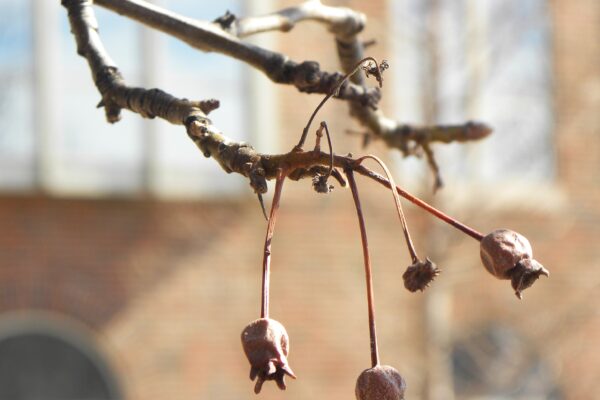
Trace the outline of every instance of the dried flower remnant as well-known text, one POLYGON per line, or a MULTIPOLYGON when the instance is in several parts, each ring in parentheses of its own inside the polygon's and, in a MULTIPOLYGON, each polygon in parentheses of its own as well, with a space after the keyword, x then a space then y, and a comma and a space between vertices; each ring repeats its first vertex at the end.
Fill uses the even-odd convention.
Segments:
POLYGON ((403 275, 404 284, 405 288, 411 292, 424 291, 430 284, 441 272, 433 262, 427 258, 425 261, 418 260, 407 268, 403 275))
POLYGON ((247 357, 251 365, 250 374, 250 380, 256 380, 254 391, 257 395, 261 390, 264 381, 274 380, 281 390, 286 390, 285 378, 285 374, 295 379, 296 377, 292 370, 288 364, 287 357, 289 350, 289 337, 283 325, 276 320, 265 318, 261 318, 252 322, 245 327, 241 335, 242 346, 247 357))
POLYGON ((314 190, 318 193, 324 194, 329 193, 334 189, 334 185, 329 185, 327 181, 328 175, 323 175, 317 174, 312 178, 312 183, 314 190))
POLYGON ((480 249, 481 258, 484 265, 487 270, 498 279, 509 279, 517 297, 522 298, 522 291, 533 285, 534 282, 542 275, 549 276, 549 271, 538 262, 532 258, 532 249, 530 243, 525 237, 518 233, 507 229, 498 229, 488 234, 481 240, 480 249))
POLYGON ((364 370, 359 376, 356 383, 355 394, 357 400, 403 400, 406 387, 405 381, 395 368, 389 366, 385 366, 378 365, 374 367, 364 370))
POLYGON ((372 75, 375 76, 380 88, 383 86, 383 75, 382 77, 384 71, 389 68, 389 64, 386 60, 382 60, 382 61, 379 65, 375 60, 375 65, 369 61, 369 63, 361 67, 365 73, 365 75, 367 78, 372 75))

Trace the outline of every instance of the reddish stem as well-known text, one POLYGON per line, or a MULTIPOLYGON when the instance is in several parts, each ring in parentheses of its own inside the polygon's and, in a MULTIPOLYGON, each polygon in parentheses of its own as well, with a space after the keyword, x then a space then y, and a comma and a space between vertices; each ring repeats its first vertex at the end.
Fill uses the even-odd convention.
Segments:
POLYGON ((416 205, 424 209, 435 216, 465 233, 480 242, 484 237, 484 235, 476 230, 462 223, 425 202, 400 188, 401 187, 396 186, 396 189, 399 194, 416 205))
MULTIPOLYGON (((418 206, 440 219, 458 229, 478 241, 483 239, 484 235, 472 228, 462 223, 451 217, 415 196, 405 191, 401 187, 396 186, 397 193, 414 204, 418 206)), ((373 179, 391 189, 391 183, 384 177, 362 166, 356 166, 354 169, 360 174, 373 179)))
POLYGON ((269 297, 270 275, 271 245, 276 219, 277 212, 278 210, 284 181, 286 177, 286 173, 280 168, 277 175, 275 188, 268 224, 265 240, 264 249, 262 283, 261 314, 261 318, 269 318, 269 297))
POLYGON ((379 365, 379 357, 376 330, 375 320, 374 301, 371 264, 368 246, 367 236, 365 224, 357 187, 353 172, 351 169, 347 169, 346 173, 353 197, 357 212, 361 236, 363 252, 367 291, 369 328, 370 338, 370 346, 372 367, 379 365))
MULTIPOLYGON (((419 261, 418 256, 413 244, 409 231, 407 223, 400 201, 397 191, 391 190, 395 203, 398 215, 401 222, 402 227, 409 252, 411 256, 413 264, 419 261)), ((386 175, 388 180, 393 187, 397 187, 391 173, 385 164, 381 159, 376 156, 372 155, 367 155, 357 159, 357 163, 361 163, 365 159, 369 158, 377 162, 381 166, 384 171, 386 175)))
POLYGON ((308 134, 309 129, 311 124, 318 112, 322 107, 332 96, 336 95, 343 84, 346 81, 355 73, 356 73, 365 62, 370 61, 374 61, 376 68, 379 68, 379 65, 376 59, 372 57, 366 57, 361 60, 354 66, 352 70, 345 75, 338 81, 334 87, 322 100, 317 106, 311 115, 304 129, 300 139, 298 143, 294 148, 295 151, 300 151, 304 144, 308 134))

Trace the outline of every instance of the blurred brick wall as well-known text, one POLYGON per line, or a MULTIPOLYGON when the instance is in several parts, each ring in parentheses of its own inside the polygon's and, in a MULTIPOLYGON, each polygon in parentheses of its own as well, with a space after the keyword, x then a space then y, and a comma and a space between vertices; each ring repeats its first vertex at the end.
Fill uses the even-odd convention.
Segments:
MULTIPOLYGON (((128 399, 237 399, 254 397, 239 339, 241 328, 259 314, 261 253, 266 224, 252 196, 235 202, 157 202, 145 200, 67 200, 36 196, 4 196, 0 200, 0 312, 42 310, 65 315, 88 325, 106 345, 106 357, 115 367, 128 399)), ((528 235, 537 256, 553 273, 526 292, 524 301, 516 301, 508 283, 491 279, 480 265, 477 244, 409 206, 408 213, 420 254, 433 254, 444 272, 429 291, 442 290, 450 296, 451 338, 464 337, 491 322, 513 327, 547 361, 569 400, 594 398, 595 382, 600 370, 600 354, 594 350, 600 333, 599 295, 600 221, 600 48, 600 3, 594 0, 552 2, 554 23, 557 180, 554 188, 567 200, 552 208, 543 201, 510 209, 493 206, 494 194, 478 194, 479 206, 466 208, 440 198, 456 216, 485 232, 504 225, 528 235)), ((349 190, 337 189, 329 196, 314 195, 308 181, 286 185, 273 247, 272 316, 285 324, 291 337, 290 363, 300 379, 290 383, 285 397, 272 385, 264 385, 262 399, 352 398, 356 376, 369 365, 364 276, 357 224, 349 190)), ((425 295, 405 292, 400 275, 409 262, 390 195, 374 184, 360 181, 375 272, 375 292, 382 361, 399 369, 409 382, 409 398, 421 398, 426 386, 425 295)), ((337 69, 333 40, 323 41, 324 27, 307 22, 282 38, 280 44, 293 59, 316 59, 327 69, 337 69), (307 57, 307 47, 315 50, 307 57)), ((319 98, 280 87, 283 145, 290 148, 319 98)), ((386 58, 386 4, 382 1, 340 1, 336 4, 354 7, 370 16, 365 38, 378 38, 374 56, 386 58)), ((358 150, 358 140, 341 141, 345 129, 352 127, 343 104, 331 102, 321 115, 331 124, 339 153, 358 150)), ((370 151, 381 154, 384 150, 376 144, 370 151)))

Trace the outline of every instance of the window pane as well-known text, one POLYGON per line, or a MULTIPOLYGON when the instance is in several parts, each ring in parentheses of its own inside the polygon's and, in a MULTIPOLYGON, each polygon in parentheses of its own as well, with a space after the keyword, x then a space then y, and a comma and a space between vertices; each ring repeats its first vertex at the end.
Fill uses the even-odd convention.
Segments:
MULTIPOLYGON (((103 108, 95 108, 101 97, 94 85, 86 60, 78 56, 64 8, 45 2, 25 2, 14 0, 3 0, 0 7, 0 187, 31 188, 38 179, 54 193, 92 194, 137 193, 149 183, 162 195, 219 195, 225 193, 237 193, 243 185, 242 177, 223 179, 223 172, 213 160, 206 160, 186 135, 183 126, 174 126, 159 120, 145 120, 129 111, 123 111, 122 120, 115 124, 107 124, 103 108)), ((234 139, 242 141, 248 138, 245 120, 245 107, 248 97, 242 64, 219 54, 205 54, 164 35, 143 27, 138 23, 96 6, 94 10, 98 19, 102 41, 130 86, 158 87, 178 97, 197 99, 218 98, 223 107, 210 115, 217 126, 234 139)), ((239 14, 243 2, 236 0, 203 4, 200 8, 196 1, 155 1, 184 15, 211 21, 228 10, 239 14)))
POLYGON ((32 68, 31 45, 32 41, 30 29, 31 15, 28 2, 17 0, 2 0, 0 4, 0 188, 23 188, 30 187, 33 183, 33 159, 34 147, 32 123, 32 109, 31 84, 32 68))
MULTIPOLYGON (((127 192, 139 189, 141 183, 142 139, 140 129, 140 117, 127 111, 122 111, 122 120, 115 124, 106 123, 104 109, 94 107, 100 100, 100 96, 94 85, 86 60, 76 55, 75 43, 62 7, 61 10, 61 26, 60 45, 62 53, 60 71, 61 104, 60 111, 60 130, 52 140, 52 148, 56 161, 56 178, 53 183, 59 190, 74 191, 127 192)), ((139 56, 137 36, 138 30, 135 24, 114 13, 95 7, 102 39, 108 52, 115 61, 129 84, 139 84, 139 56)))
MULTIPOLYGON (((403 21, 402 26, 394 27, 393 37, 398 38, 395 48, 397 58, 396 81, 397 110, 399 118, 410 123, 424 123, 425 108, 434 109, 434 120, 428 123, 460 123, 472 119, 486 122, 494 128, 494 132, 489 138, 472 144, 456 144, 435 146, 436 154, 446 182, 471 180, 487 183, 499 180, 544 181, 552 178, 554 173, 554 154, 552 146, 552 130, 551 51, 549 23, 545 1, 496 0, 483 2, 475 0, 395 0, 392 8, 395 18, 403 21)), ((423 175, 415 172, 415 162, 403 162, 402 169, 422 183, 423 175)), ((417 163, 420 170, 424 169, 424 163, 417 163)))

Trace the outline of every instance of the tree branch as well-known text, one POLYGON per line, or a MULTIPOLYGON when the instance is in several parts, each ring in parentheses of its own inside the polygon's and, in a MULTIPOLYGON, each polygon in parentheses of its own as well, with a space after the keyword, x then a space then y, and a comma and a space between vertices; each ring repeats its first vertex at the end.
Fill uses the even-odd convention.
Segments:
MULTIPOLYGON (((324 24, 335 37, 338 54, 343 71, 348 74, 358 62, 364 58, 364 43, 358 39, 358 35, 363 29, 366 23, 366 16, 349 8, 341 7, 331 7, 322 4, 320 0, 309 0, 295 7, 290 7, 264 16, 237 18, 229 13, 216 20, 223 29, 241 38, 263 32, 276 30, 287 32, 293 29, 299 22, 311 20, 324 24)), ((406 144, 411 141, 421 145, 435 142, 448 143, 456 141, 461 142, 476 140, 486 137, 492 132, 491 128, 482 123, 471 121, 464 124, 453 125, 413 126, 398 123, 385 117, 381 112, 351 104, 351 112, 356 117, 379 138, 383 139, 389 147, 399 149, 406 155, 415 154, 415 147, 411 148, 406 144)), ((357 84, 363 86, 365 82, 363 75, 357 74, 351 78, 357 84)))
MULTIPOLYGON (((319 150, 307 151, 294 150, 288 153, 272 155, 259 153, 250 145, 232 140, 223 135, 206 116, 212 110, 219 106, 217 100, 191 101, 176 98, 158 89, 133 88, 126 86, 119 70, 104 48, 97 31, 97 22, 93 12, 91 0, 62 0, 62 4, 68 11, 70 25, 77 44, 77 52, 87 60, 95 83, 102 96, 99 106, 105 106, 107 118, 110 122, 116 122, 120 117, 120 109, 127 109, 148 118, 158 117, 179 125, 185 125, 188 134, 205 156, 215 159, 227 173, 238 173, 248 178, 255 192, 261 194, 267 191, 266 180, 275 178, 279 170, 290 171, 288 177, 297 180, 308 177, 314 178, 328 171, 333 161, 333 166, 345 170, 353 170, 387 187, 393 188, 387 179, 365 167, 351 157, 332 155, 319 150)), ((482 234, 464 225, 400 188, 396 186, 397 193, 418 206, 476 239, 480 241, 482 234)), ((334 169, 332 174, 343 186, 346 182, 334 169)))
MULTIPOLYGON (((285 55, 265 49, 243 41, 224 30, 218 23, 193 20, 140 0, 95 0, 96 4, 116 12, 179 39, 193 47, 205 52, 217 52, 241 61, 263 72, 268 78, 277 83, 294 85, 301 92, 326 94, 330 92, 342 75, 338 73, 332 73, 321 71, 318 63, 313 61, 295 62, 285 55)), ((351 101, 374 109, 380 99, 380 92, 374 88, 368 88, 348 82, 339 91, 338 98, 351 101)))
MULTIPOLYGON (((325 25, 335 37, 338 56, 344 72, 349 73, 364 57, 364 44, 358 37, 366 22, 365 16, 348 8, 324 6, 319 0, 309 0, 296 7, 292 7, 264 16, 237 19, 228 12, 220 21, 223 28, 240 37, 271 30, 290 31, 299 22, 309 20, 317 21, 325 25)), ((456 141, 461 142, 481 139, 489 135, 492 131, 490 127, 482 123, 471 121, 460 125, 409 126, 387 118, 381 111, 374 108, 366 108, 355 102, 349 102, 350 113, 368 130, 365 134, 365 146, 369 143, 371 138, 382 139, 388 147, 400 150, 404 156, 425 154, 429 166, 434 175, 434 189, 438 189, 443 185, 440 171, 430 144, 436 142, 448 143, 456 141)), ((364 75, 355 74, 351 80, 358 85, 365 86, 364 75)))
MULTIPOLYGON (((344 73, 348 73, 358 61, 364 58, 364 46, 357 36, 367 22, 365 16, 348 8, 324 6, 319 0, 309 0, 295 7, 291 7, 265 16, 240 18, 228 13, 211 23, 187 18, 140 0, 95 0, 97 4, 175 37, 202 51, 221 53, 251 65, 266 74, 273 82, 294 85, 300 92, 329 94, 343 75, 337 72, 331 73, 320 70, 319 64, 313 61, 295 62, 284 55, 244 42, 239 39, 254 34, 271 30, 289 31, 299 22, 311 20, 324 24, 335 37, 338 54, 344 73)), ((350 113, 368 130, 367 134, 383 140, 388 147, 400 150, 405 156, 419 154, 422 146, 437 142, 447 143, 457 141, 478 140, 489 135, 493 130, 483 123, 475 122, 449 126, 433 126, 411 127, 388 118, 375 107, 381 98, 378 88, 367 89, 363 75, 355 74, 350 82, 343 84, 335 98, 349 101, 350 113)), ((431 161, 434 153, 428 153, 431 161)))

